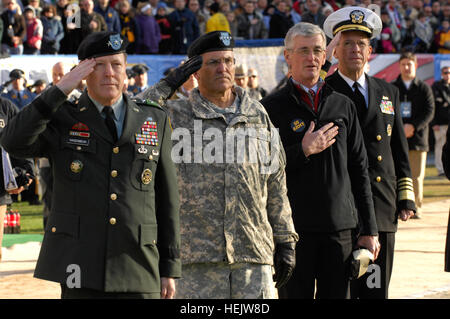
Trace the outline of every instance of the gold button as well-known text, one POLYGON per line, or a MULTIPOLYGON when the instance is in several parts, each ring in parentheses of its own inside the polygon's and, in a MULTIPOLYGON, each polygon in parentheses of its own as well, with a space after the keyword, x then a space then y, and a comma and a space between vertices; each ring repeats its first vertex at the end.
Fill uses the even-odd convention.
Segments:
POLYGON ((150 154, 148 158, 150 159, 148 160, 153 160, 153 156, 151 155, 150 154))
POLYGON ((379 176, 377 176, 376 179, 377 182, 381 182, 381 177, 379 176))
POLYGON ((109 221, 111 225, 115 225, 116 224, 116 220, 113 216, 112 219, 111 217, 109 221))
POLYGON ((156 240, 153 240, 153 244, 156 244, 156 240))
POLYGON ((51 230, 52 233, 55 233, 56 231, 56 227, 52 227, 51 230))
POLYGON ((118 174, 117 170, 112 170, 111 172, 111 176, 114 178, 115 176, 116 178, 118 174))
POLYGON ((380 163, 382 161, 382 157, 380 154, 377 158, 377 159, 380 163))
POLYGON ((117 199, 117 195, 114 193, 113 192, 110 196, 111 200, 116 200, 117 199))
POLYGON ((113 153, 118 154, 119 152, 119 147, 114 147, 113 149, 113 153))
POLYGON ((377 141, 381 141, 382 138, 381 135, 377 135, 376 137, 377 141))
POLYGON ((77 150, 79 151, 83 148, 81 146, 77 146, 76 149, 77 150))

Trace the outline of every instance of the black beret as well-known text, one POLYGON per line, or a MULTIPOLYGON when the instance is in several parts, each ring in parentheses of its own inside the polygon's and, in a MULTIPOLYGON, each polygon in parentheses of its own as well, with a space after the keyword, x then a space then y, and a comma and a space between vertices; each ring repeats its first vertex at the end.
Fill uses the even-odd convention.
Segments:
POLYGON ((25 72, 19 69, 13 69, 10 73, 9 75, 10 79, 17 79, 24 78, 25 73, 23 73, 25 72))
POLYGON ((223 31, 213 31, 215 32, 210 32, 203 35, 198 38, 192 43, 188 49, 188 57, 190 57, 202 54, 206 52, 219 51, 232 51, 234 47, 234 40, 230 33, 223 31))
POLYGON ((81 43, 78 49, 77 53, 79 60, 117 54, 126 52, 126 48, 128 44, 128 40, 126 38, 122 38, 119 33, 106 31, 96 32, 92 33, 85 38, 81 43))
POLYGON ((138 65, 134 65, 131 69, 135 74, 135 75, 142 74, 146 73, 149 69, 147 65, 141 64, 136 64, 138 65))

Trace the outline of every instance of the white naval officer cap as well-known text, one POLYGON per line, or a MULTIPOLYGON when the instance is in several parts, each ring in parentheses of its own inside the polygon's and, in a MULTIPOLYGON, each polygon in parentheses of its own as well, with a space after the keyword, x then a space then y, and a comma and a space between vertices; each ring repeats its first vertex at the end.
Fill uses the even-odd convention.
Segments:
POLYGON ((349 7, 345 7, 338 10, 329 15, 325 21, 323 26, 325 34, 332 39, 339 31, 362 31, 368 33, 371 39, 376 37, 381 33, 382 27, 382 22, 379 16, 373 10, 361 7, 351 6, 349 7))

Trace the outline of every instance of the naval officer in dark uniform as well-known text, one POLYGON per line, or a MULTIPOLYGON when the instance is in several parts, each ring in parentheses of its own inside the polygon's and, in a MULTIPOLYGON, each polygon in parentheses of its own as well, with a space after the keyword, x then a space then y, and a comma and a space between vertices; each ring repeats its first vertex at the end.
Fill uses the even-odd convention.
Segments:
POLYGON ((45 230, 44 239, 35 271, 35 277, 61 283, 63 298, 172 298, 175 292, 175 278, 180 277, 181 269, 179 246, 179 198, 175 168, 171 158, 171 126, 166 112, 151 101, 139 103, 129 99, 122 91, 126 74, 126 40, 112 32, 98 32, 90 35, 81 43, 77 53, 81 61, 77 67, 66 75, 54 86, 45 91, 13 119, 4 130, 1 141, 6 150, 14 155, 24 157, 47 157, 51 160, 54 178, 54 191, 51 211, 45 230), (68 95, 82 79, 86 79, 87 88, 76 105, 66 101, 68 95))
POLYGON ((389 283, 392 271, 395 239, 398 217, 405 221, 414 215, 415 208, 411 174, 408 159, 408 144, 404 133, 400 110, 399 94, 396 88, 382 80, 364 74, 364 67, 367 62, 371 52, 370 39, 376 37, 381 31, 381 20, 373 11, 358 7, 346 7, 331 14, 324 23, 324 30, 329 38, 341 37, 332 42, 338 44, 333 48, 329 46, 327 50, 334 50, 334 55, 339 61, 339 69, 332 75, 326 78, 326 83, 332 86, 334 90, 351 98, 355 104, 363 134, 369 161, 369 173, 381 248, 378 258, 375 263, 380 266, 381 278, 381 286, 372 288, 368 287, 367 280, 369 273, 359 279, 352 282, 351 292, 352 298, 388 298, 389 283))

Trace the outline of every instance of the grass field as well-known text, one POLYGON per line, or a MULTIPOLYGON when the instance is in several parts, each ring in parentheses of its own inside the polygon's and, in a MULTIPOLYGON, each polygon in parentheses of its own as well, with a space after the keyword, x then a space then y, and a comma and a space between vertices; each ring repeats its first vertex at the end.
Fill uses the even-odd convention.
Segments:
MULTIPOLYGON (((15 209, 19 211, 21 215, 21 234, 43 234, 43 228, 42 205, 35 205, 31 206, 27 203, 21 202, 12 204, 12 209, 15 209)), ((424 184, 424 202, 429 202, 442 200, 450 198, 450 181, 442 177, 437 177, 437 172, 434 166, 428 166, 426 170, 426 176, 424 184)))

